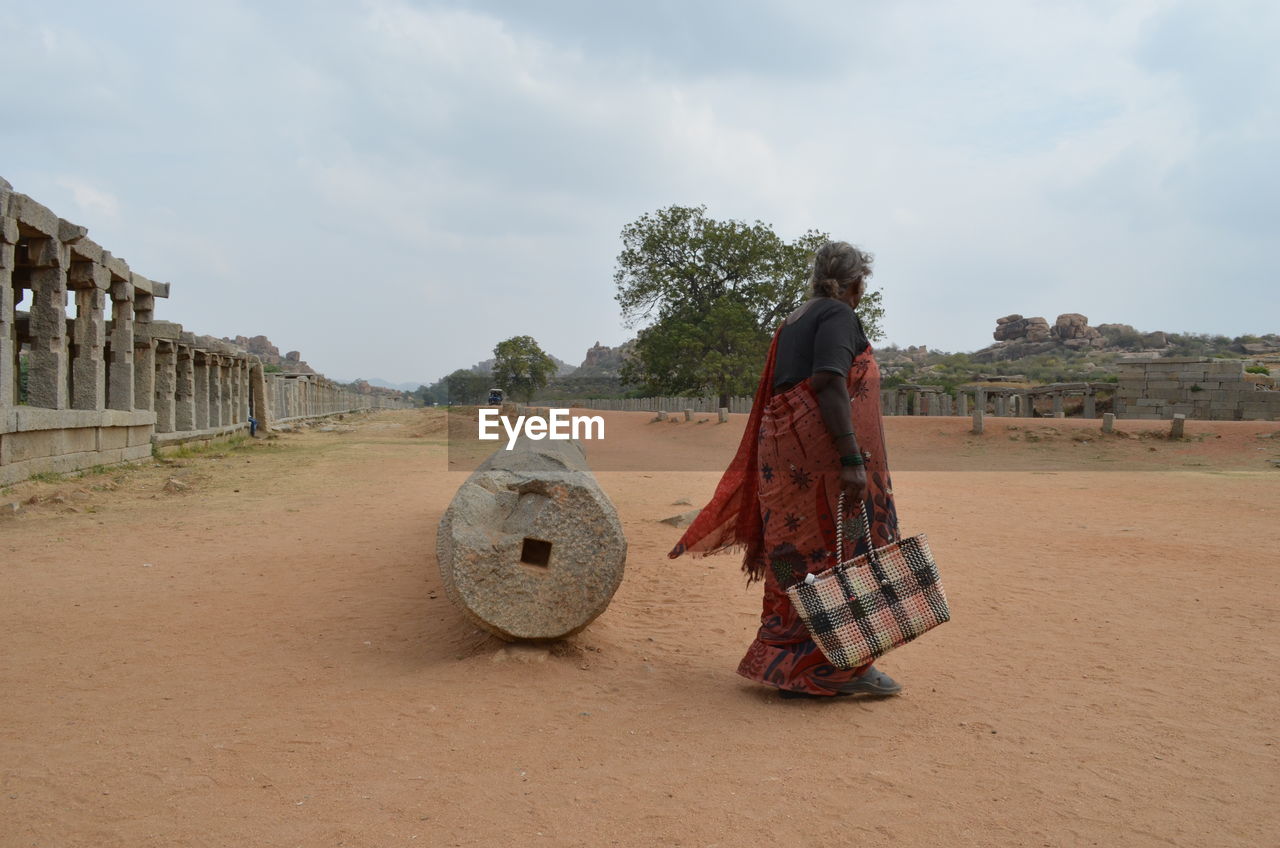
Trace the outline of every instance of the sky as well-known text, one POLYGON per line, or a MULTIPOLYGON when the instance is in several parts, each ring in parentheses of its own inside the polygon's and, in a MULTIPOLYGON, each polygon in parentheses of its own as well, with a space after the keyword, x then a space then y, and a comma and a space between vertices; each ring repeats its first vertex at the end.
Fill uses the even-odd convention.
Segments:
POLYGON ((576 365, 593 342, 616 346, 635 334, 622 324, 612 277, 624 225, 673 204, 705 205, 711 218, 765 222, 788 241, 813 228, 864 247, 877 256, 872 287, 884 292, 886 342, 955 351, 986 347, 998 316, 1084 313, 1092 322, 1231 335, 1279 331, 1280 155, 1280 3, 1161 0, 922 2, 587 2, 408 2, 0 2, 8 95, 0 129, 0 177, 70 220, 144 276, 173 284, 156 315, 202 335, 266 335, 328 376, 425 383, 489 357, 499 340, 528 333, 550 353, 576 365))

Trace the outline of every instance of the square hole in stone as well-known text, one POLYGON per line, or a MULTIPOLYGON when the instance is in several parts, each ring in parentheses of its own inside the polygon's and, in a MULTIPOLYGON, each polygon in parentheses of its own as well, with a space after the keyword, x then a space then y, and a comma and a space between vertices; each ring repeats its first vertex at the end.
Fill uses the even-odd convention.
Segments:
POLYGON ((521 556, 521 562, 528 565, 544 567, 548 567, 552 546, 552 542, 526 537, 523 541, 521 556))

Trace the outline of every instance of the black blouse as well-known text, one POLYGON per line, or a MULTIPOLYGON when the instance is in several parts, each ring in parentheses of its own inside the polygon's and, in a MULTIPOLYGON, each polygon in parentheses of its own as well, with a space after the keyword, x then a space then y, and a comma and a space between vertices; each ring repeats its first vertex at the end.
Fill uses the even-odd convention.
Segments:
POLYGON ((860 319, 854 310, 844 301, 824 297, 814 301, 794 323, 784 325, 779 336, 775 361, 774 388, 797 383, 818 372, 830 372, 846 376, 854 357, 869 347, 860 319))

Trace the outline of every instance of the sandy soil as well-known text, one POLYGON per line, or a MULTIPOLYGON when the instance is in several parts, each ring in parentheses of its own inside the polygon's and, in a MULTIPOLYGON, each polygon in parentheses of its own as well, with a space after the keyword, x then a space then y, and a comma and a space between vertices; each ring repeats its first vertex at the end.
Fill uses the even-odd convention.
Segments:
POLYGON ((464 475, 448 471, 438 412, 384 413, 165 464, 3 489, 0 504, 22 502, 18 516, 0 519, 0 621, 0 846, 841 845, 1274 845, 1280 832, 1278 524, 1280 435, 1276 424, 1190 422, 1191 441, 1096 437, 1096 421, 992 422, 979 440, 961 419, 885 419, 903 529, 928 532, 953 604, 954 621, 880 663, 908 688, 889 701, 789 702, 733 673, 757 623, 759 587, 745 587, 734 557, 669 561, 664 555, 680 532, 657 520, 705 502, 719 474, 705 469, 731 454, 743 424, 652 424, 643 413, 607 414, 617 456, 594 447, 598 465, 639 468, 647 439, 654 470, 601 471, 600 482, 618 506, 631 544, 626 579, 607 612, 578 637, 547 650, 509 649, 470 628, 443 596, 433 554, 436 522, 464 475), (1048 426, 1039 441, 1009 439, 1048 426))

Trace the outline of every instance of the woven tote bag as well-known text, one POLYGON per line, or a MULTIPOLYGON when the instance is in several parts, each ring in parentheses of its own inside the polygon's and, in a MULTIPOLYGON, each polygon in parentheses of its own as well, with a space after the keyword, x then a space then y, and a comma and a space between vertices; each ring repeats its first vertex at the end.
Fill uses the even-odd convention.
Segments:
MULTIPOLYGON (((872 543, 865 501, 861 506, 862 533, 868 553, 845 562, 843 554, 844 526, 837 530, 837 565, 797 582, 788 565, 774 563, 775 572, 781 584, 794 583, 785 590, 813 638, 833 666, 846 670, 863 666, 892 649, 909 642, 950 619, 950 611, 940 577, 924 533, 874 549, 872 543)), ((844 493, 839 498, 839 517, 844 518, 844 493)))

